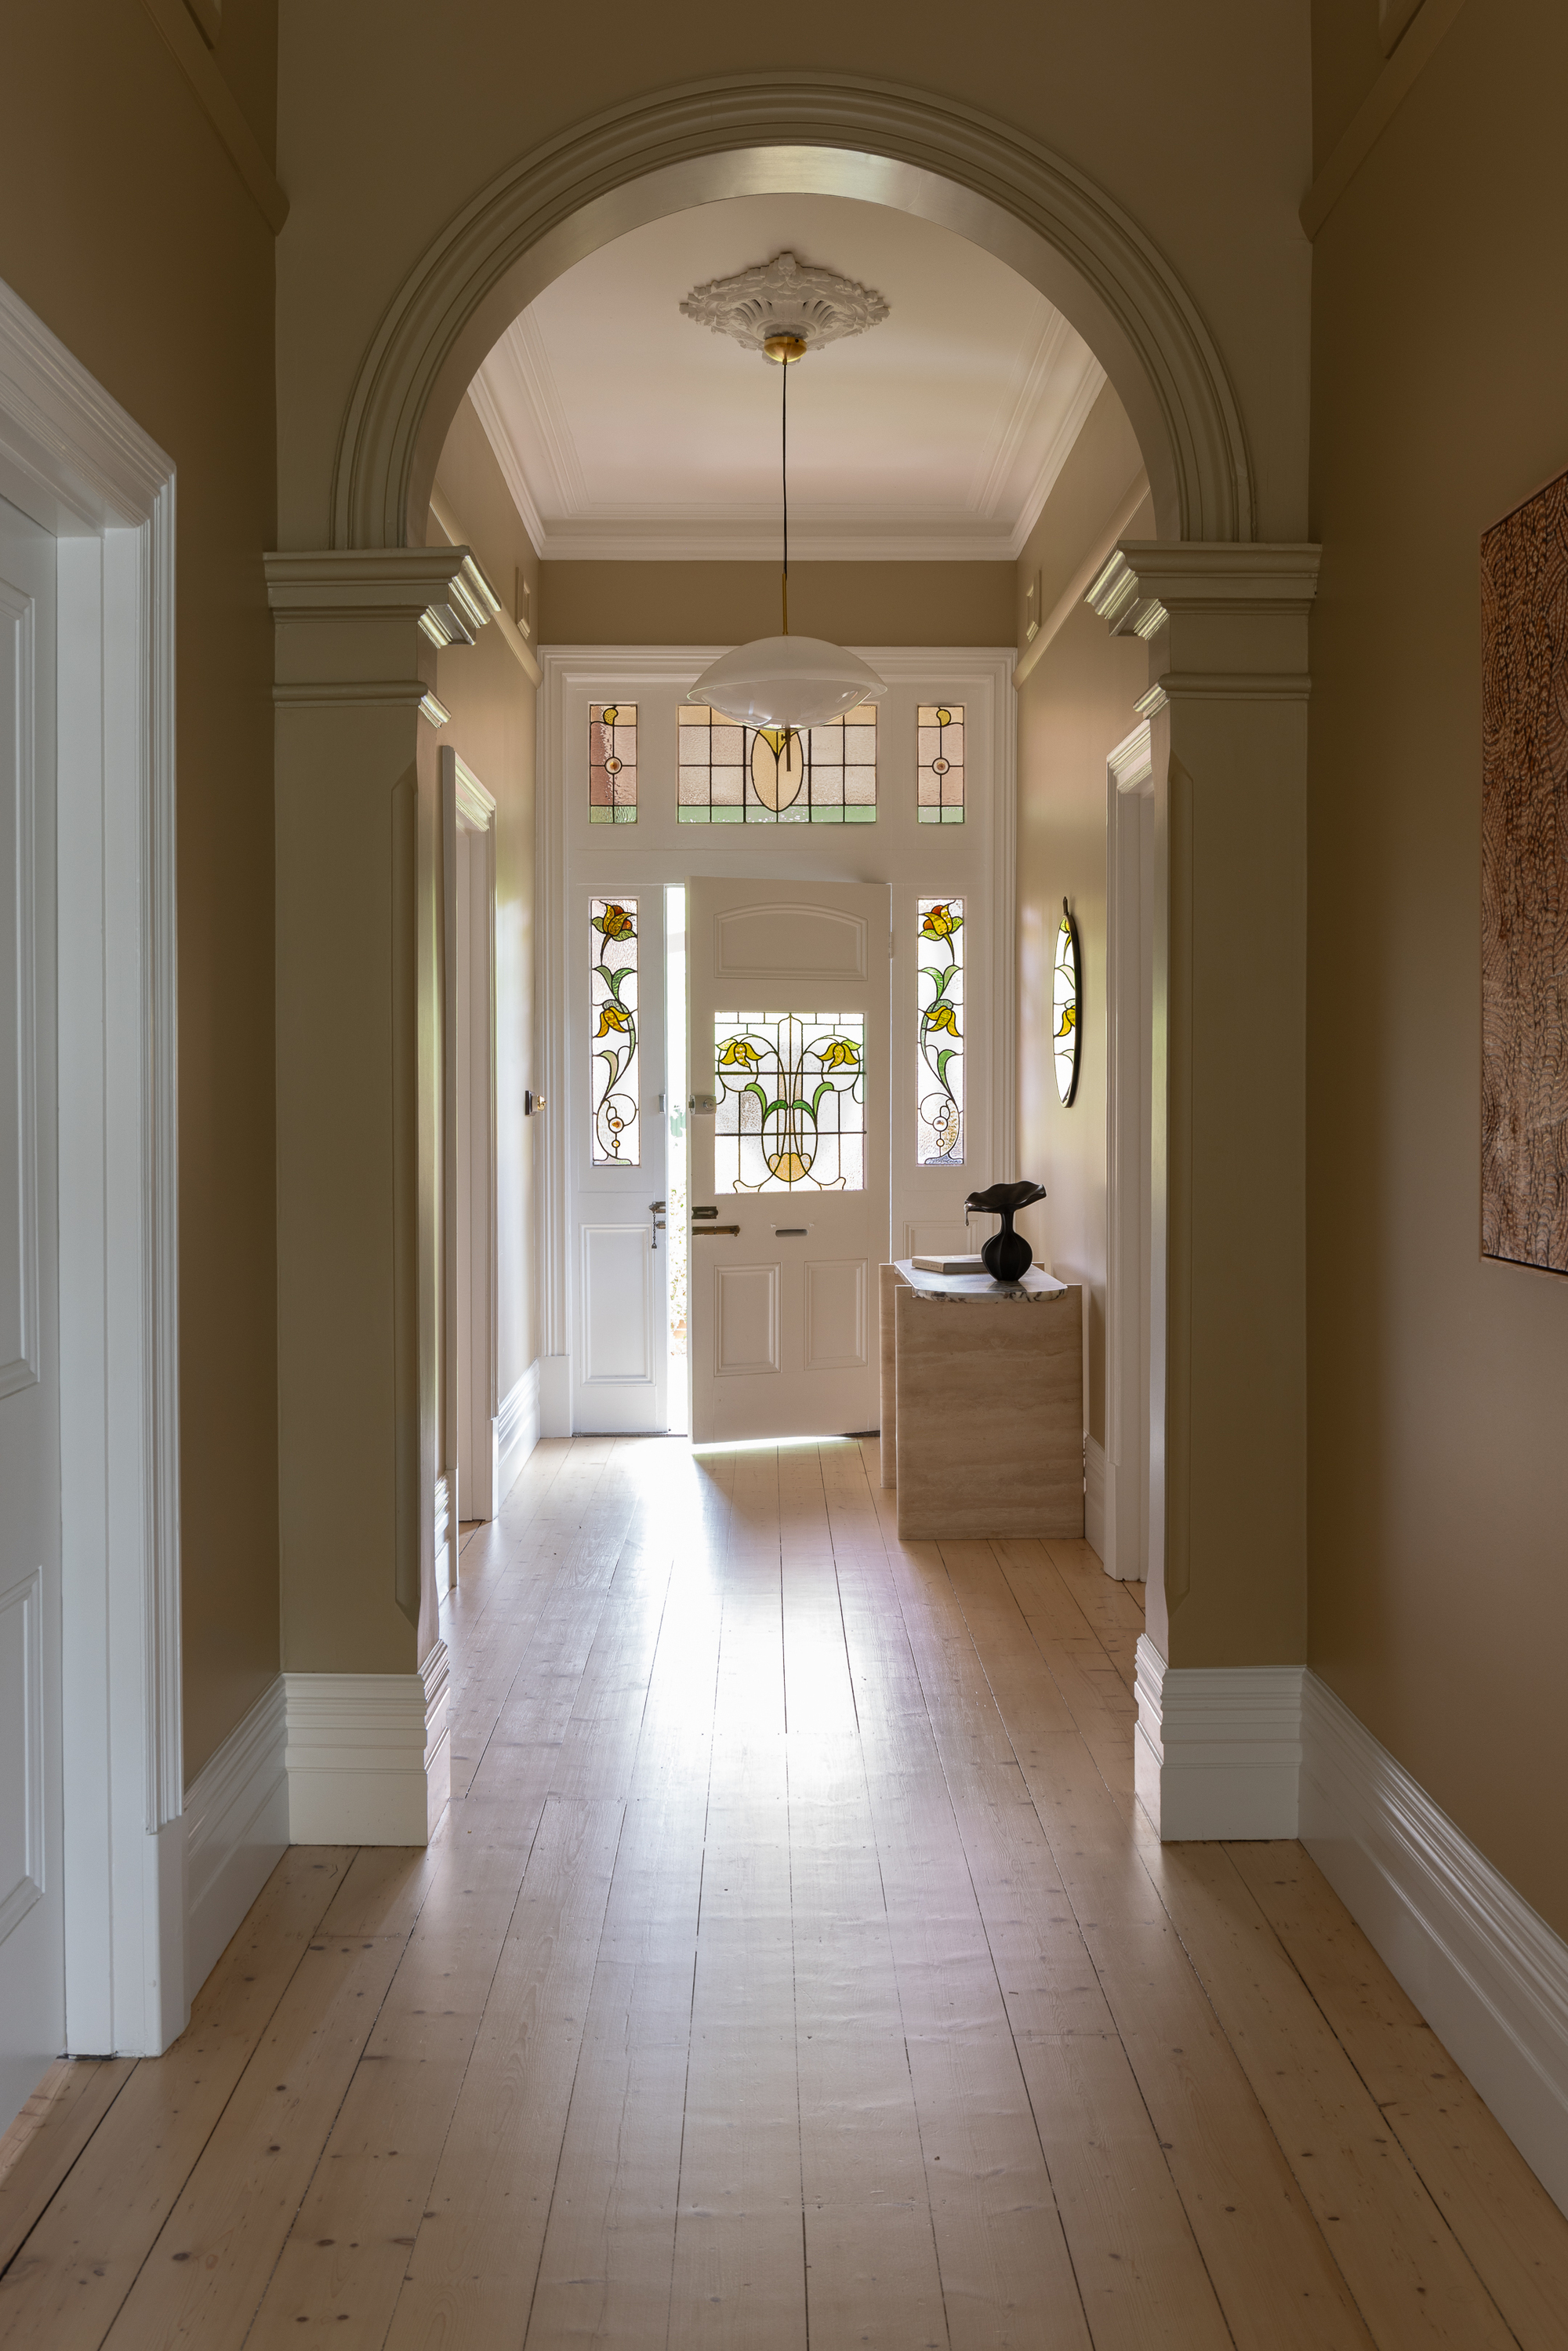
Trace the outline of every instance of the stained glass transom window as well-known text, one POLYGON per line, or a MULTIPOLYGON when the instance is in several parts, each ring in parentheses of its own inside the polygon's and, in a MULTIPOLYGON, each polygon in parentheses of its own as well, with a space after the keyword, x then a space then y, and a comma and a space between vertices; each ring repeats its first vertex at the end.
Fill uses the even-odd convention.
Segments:
POLYGON ((685 705, 679 712, 678 818, 682 823, 854 823, 876 820, 876 711, 869 704, 830 724, 799 731, 747 728, 703 705, 685 705))
POLYGON ((954 1166, 964 1165, 964 900, 922 898, 917 901, 919 966, 917 979, 917 1157, 924 1165, 954 1166))
POLYGON ((965 708, 961 704, 917 705, 917 818, 921 823, 962 824, 965 820, 965 708))
POLYGON ((640 1076, 637 1020, 638 964, 637 902, 633 897, 619 901, 595 897, 590 902, 592 939, 591 1029, 591 1156, 594 1165, 639 1165, 638 1105, 640 1076))
POLYGON ((635 702, 590 706, 589 717, 590 820, 591 823, 634 823, 637 820, 637 706, 635 702))
POLYGON ((720 1193, 865 1189, 865 1023, 863 1014, 720 1012, 715 1015, 716 1109, 715 1185, 720 1193))

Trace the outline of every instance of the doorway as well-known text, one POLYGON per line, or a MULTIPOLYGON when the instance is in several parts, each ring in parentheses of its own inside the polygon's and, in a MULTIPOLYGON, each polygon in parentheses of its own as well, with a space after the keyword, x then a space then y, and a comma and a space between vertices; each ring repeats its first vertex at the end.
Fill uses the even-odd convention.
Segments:
POLYGON ((1103 1562, 1107 1573, 1121 1581, 1145 1581, 1151 1547, 1151 1304, 1153 1293, 1153 1150, 1156 911, 1160 885, 1151 728, 1145 720, 1110 754, 1107 765, 1108 923, 1106 975, 1109 1066, 1107 1092, 1107 1467, 1103 1562))
POLYGON ((440 753, 444 844, 443 1431, 445 1470, 436 1488, 436 1560, 448 1591, 456 1583, 460 1525, 493 1518, 497 1502, 497 1379, 496 800, 451 746, 440 753))
MULTIPOLYGON (((712 650, 545 651, 538 858, 543 940, 540 1054, 552 1104, 542 1202, 540 1276, 548 1349, 541 1387, 545 1435, 685 1428, 688 1390, 747 1395, 745 1435, 791 1434, 785 1355, 762 1311, 794 1282, 806 1314, 805 1259, 813 1255, 809 1180, 738 1205, 768 1180, 756 1170, 710 1171, 722 1084, 714 1017, 842 1012, 846 1007, 788 996, 780 974, 734 978, 746 1001, 706 998, 690 1023, 680 997, 700 952, 685 910, 717 889, 732 911, 769 896, 831 904, 837 891, 877 890, 885 1012, 884 1094, 875 1106, 887 1182, 864 1252, 871 1272, 859 1321, 824 1274, 816 1278, 821 1378, 807 1384, 828 1425, 869 1427, 876 1419, 874 1267, 886 1259, 966 1245, 966 1193, 1012 1172, 1013 723, 1010 650, 868 648, 890 690, 875 713, 873 816, 852 821, 754 821, 719 776, 729 752, 686 698, 712 650), (921 713, 941 709, 945 749, 963 758, 962 821, 933 824, 919 819, 922 743, 921 713), (741 1244, 727 1294, 739 1301, 745 1266, 761 1322, 752 1371, 722 1364, 718 1271, 733 1240, 741 1244), (931 974, 961 971, 943 1012, 931 974), (678 1260, 689 1252, 689 1334, 674 1328, 687 1297, 678 1260), (693 1192, 682 1216, 684 1152, 690 1146, 693 1192), (614 758, 617 798, 592 796, 614 758), (863 1368, 864 1400, 847 1405, 856 1370, 863 1368), (751 1239, 768 1243, 752 1266, 751 1239)), ((814 1037, 811 1087, 789 1098, 811 1102, 825 1069, 814 1037)))

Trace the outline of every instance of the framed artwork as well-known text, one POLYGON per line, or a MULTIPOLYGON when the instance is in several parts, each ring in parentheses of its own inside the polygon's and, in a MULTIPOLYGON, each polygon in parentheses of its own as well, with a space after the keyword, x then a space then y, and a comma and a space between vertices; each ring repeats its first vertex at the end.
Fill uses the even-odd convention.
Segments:
POLYGON ((1482 675, 1482 1018, 1481 1247, 1483 1256, 1556 1272, 1568 1272, 1568 475, 1565 472, 1484 533, 1481 544, 1482 675))

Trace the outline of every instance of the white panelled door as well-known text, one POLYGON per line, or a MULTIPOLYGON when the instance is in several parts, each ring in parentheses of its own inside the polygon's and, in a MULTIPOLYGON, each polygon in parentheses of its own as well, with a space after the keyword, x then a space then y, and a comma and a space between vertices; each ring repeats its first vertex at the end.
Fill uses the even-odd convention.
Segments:
POLYGON ((64 2042, 60 1665, 61 1654, 55 939, 55 542, 47 533, 0 499, 0 2128, 9 2122, 64 2042))
POLYGON ((889 1254, 891 894, 887 883, 694 879, 687 887, 690 1123, 692 1436, 696 1442, 869 1430, 879 1423, 878 1268, 889 1254))
POLYGON ((664 891, 656 887, 616 887, 612 872, 601 888, 574 891, 570 914, 569 1032, 576 1048, 569 1083, 574 1172, 571 1270, 575 1319, 571 1425, 578 1433, 663 1434, 667 1426, 667 1265, 664 1039, 664 891))

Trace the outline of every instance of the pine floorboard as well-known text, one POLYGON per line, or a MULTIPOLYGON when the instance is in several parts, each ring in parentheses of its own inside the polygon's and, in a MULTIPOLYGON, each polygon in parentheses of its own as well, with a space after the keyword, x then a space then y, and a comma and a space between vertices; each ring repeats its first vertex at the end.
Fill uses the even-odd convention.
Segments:
POLYGON ((442 1612, 452 1658, 453 1801, 428 1850, 290 1851, 198 1997, 188 2032, 162 2060, 54 2067, 0 2150, 0 2346, 61 2351, 263 2351, 329 2342, 347 2351, 1562 2351, 1568 2343, 1568 2225, 1298 1844, 1161 1847, 1133 1798, 1134 1666, 1144 1591, 1111 1581, 1082 1542, 905 1544, 859 1442, 694 1450, 682 1440, 596 1438, 542 1443, 493 1523, 461 1529, 459 1578, 442 1612))

